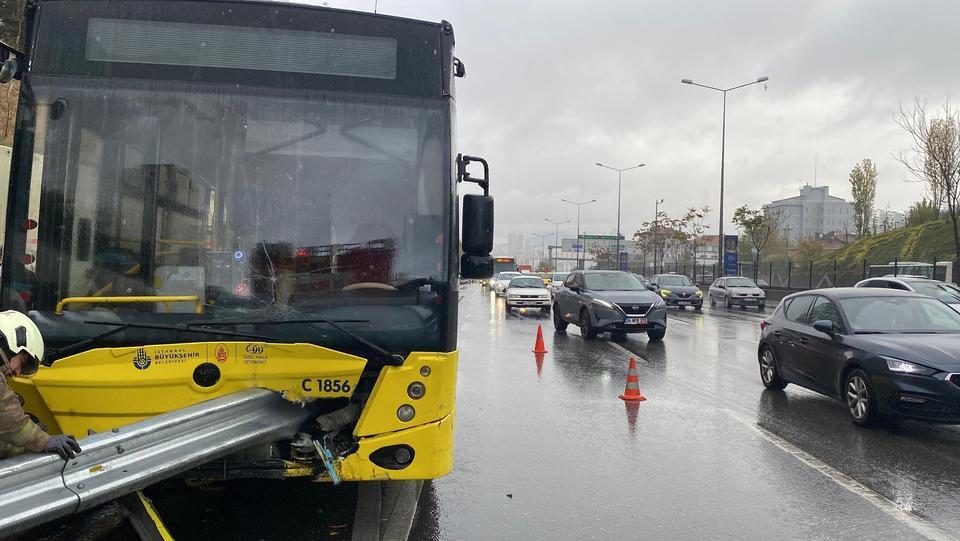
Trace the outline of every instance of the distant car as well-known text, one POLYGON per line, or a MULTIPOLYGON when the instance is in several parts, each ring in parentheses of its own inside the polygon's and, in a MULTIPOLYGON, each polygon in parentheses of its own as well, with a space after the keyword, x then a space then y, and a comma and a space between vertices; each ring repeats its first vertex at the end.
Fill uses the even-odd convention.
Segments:
POLYGON ((521 272, 509 271, 502 271, 493 280, 493 288, 496 296, 503 296, 510 281, 516 277, 522 276, 521 272))
POLYGON ((567 276, 563 288, 558 291, 553 303, 553 318, 555 329, 563 333, 571 322, 578 325, 582 336, 587 339, 595 338, 599 333, 610 332, 613 340, 624 340, 627 334, 645 332, 651 341, 663 340, 667 328, 666 305, 661 297, 653 292, 633 274, 620 271, 574 271, 567 276))
POLYGON ((771 315, 763 321, 758 353, 761 381, 770 390, 780 390, 793 383, 845 402, 849 416, 856 425, 867 426, 886 416, 955 424, 960 424, 960 356, 960 314, 937 300, 916 293, 891 289, 855 287, 822 289, 793 294, 785 298, 771 315))
POLYGON ((871 278, 858 282, 854 287, 863 287, 912 291, 938 299, 960 312, 960 290, 957 286, 940 281, 922 277, 906 276, 884 276, 886 277, 871 278))
POLYGON ((649 282, 655 289, 657 293, 661 296, 668 306, 673 305, 685 309, 686 306, 692 306, 697 310, 701 310, 703 301, 701 291, 687 276, 678 274, 659 274, 651 277, 649 282))
POLYGON ((762 279, 757 279, 756 282, 758 286, 762 288, 765 287, 769 287, 769 283, 762 279))
POLYGON ((762 310, 765 306, 766 296, 764 291, 757 286, 751 279, 744 277, 725 277, 715 280, 709 289, 708 295, 711 306, 715 306, 718 302, 725 304, 727 308, 732 308, 735 304, 743 308, 747 306, 755 306, 762 310))
POLYGON ((545 312, 550 310, 551 300, 551 295, 549 290, 545 285, 541 277, 527 275, 511 279, 506 289, 505 298, 506 296, 505 305, 508 312, 514 308, 538 308, 545 312))
POLYGON ((550 278, 549 288, 552 295, 556 295, 557 291, 563 287, 563 282, 570 273, 564 272, 551 273, 550 278))

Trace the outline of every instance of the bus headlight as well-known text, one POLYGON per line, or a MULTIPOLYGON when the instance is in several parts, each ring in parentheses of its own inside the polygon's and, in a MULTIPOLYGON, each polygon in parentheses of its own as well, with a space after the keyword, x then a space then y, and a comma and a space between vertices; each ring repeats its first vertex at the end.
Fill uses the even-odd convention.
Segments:
POLYGON ((413 382, 408 386, 407 391, 409 397, 414 400, 419 400, 424 396, 425 392, 425 387, 423 383, 419 382, 413 382))
POLYGON ((405 422, 409 422, 414 418, 415 414, 415 410, 412 405, 404 404, 398 408, 397 412, 397 416, 400 421, 405 422))

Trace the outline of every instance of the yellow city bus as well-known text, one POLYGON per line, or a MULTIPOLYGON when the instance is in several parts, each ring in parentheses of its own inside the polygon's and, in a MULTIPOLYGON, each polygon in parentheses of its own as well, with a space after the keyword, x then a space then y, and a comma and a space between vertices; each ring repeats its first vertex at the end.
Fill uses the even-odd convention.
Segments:
POLYGON ((272 389, 316 412, 294 441, 272 442, 193 472, 195 477, 312 477, 323 480, 428 479, 445 475, 452 467, 456 377, 458 279, 490 276, 493 209, 486 162, 454 153, 454 78, 466 74, 455 55, 452 25, 277 2, 161 0, 38 0, 28 3, 23 50, 5 45, 0 79, 21 81, 5 226, 0 307, 26 311, 46 336, 46 356, 35 378, 12 381, 32 417, 53 432, 86 436, 252 387, 272 389), (458 182, 480 183, 484 193, 463 196, 462 243, 458 207, 458 182), (467 165, 482 162, 483 178, 470 177, 467 165))

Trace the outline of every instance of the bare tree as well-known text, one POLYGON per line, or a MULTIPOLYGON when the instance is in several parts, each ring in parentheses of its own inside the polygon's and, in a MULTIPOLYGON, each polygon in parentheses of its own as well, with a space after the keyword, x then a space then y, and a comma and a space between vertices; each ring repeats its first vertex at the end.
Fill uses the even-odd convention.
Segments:
POLYGON ((960 128, 960 111, 951 107, 949 101, 945 101, 940 116, 933 116, 926 110, 926 103, 916 99, 912 108, 906 109, 902 106, 894 118, 895 122, 906 131, 910 138, 910 146, 900 152, 896 159, 907 168, 914 177, 928 184, 931 194, 935 198, 934 205, 943 205, 948 213, 952 226, 956 258, 960 259, 960 128))
POLYGON ((737 224, 753 245, 756 250, 754 269, 754 275, 759 266, 764 248, 780 229, 784 220, 784 214, 780 208, 774 209, 762 209, 758 210, 750 209, 745 205, 735 210, 732 221, 737 224))

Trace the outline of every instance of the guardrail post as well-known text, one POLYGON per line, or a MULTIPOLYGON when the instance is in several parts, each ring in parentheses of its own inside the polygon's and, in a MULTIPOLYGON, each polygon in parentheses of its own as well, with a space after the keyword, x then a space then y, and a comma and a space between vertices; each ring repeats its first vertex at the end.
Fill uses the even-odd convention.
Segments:
POLYGON ((833 264, 833 287, 838 287, 837 276, 837 261, 838 260, 834 259, 833 264))
POLYGON ((898 265, 899 257, 895 258, 894 267, 894 276, 897 276, 898 274, 898 265))
POLYGON ((792 261, 787 261, 787 288, 789 289, 791 286, 792 263, 792 261))
POLYGON ((812 259, 809 263, 809 280, 808 289, 812 289, 813 277, 813 262, 812 259))
POLYGON ((867 277, 867 261, 865 258, 863 261, 862 275, 862 279, 866 279, 867 277))

